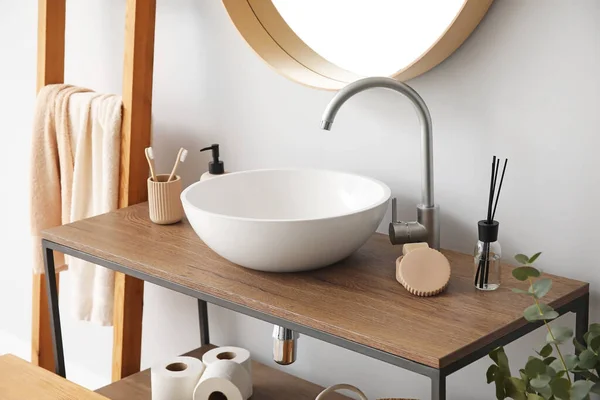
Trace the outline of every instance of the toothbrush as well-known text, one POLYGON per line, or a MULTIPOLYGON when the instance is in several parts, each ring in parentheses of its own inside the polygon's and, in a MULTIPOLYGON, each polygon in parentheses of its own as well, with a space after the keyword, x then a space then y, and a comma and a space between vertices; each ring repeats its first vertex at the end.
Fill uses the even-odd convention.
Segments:
POLYGON ((176 173, 178 166, 181 161, 182 164, 185 160, 187 156, 188 151, 184 148, 180 148, 174 166, 170 175, 167 181, 167 182, 171 181, 174 177, 176 173))
POLYGON ((154 158, 153 151, 152 147, 148 147, 145 149, 145 153, 149 166, 151 174, 152 180, 152 181, 156 182, 157 181, 155 171, 154 158))

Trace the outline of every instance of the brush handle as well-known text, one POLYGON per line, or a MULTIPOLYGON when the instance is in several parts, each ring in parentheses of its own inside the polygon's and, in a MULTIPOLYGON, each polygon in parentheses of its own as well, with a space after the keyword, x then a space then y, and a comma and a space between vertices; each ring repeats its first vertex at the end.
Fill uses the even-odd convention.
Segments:
POLYGON ((172 170, 171 174, 170 174, 168 179, 167 182, 171 181, 174 177, 176 173, 182 154, 184 150, 183 148, 180 148, 179 153, 178 151, 177 157, 172 170))
POLYGON ((149 165, 151 176, 153 181, 156 182, 156 178, 154 160, 150 157, 149 153, 149 149, 145 149, 145 153, 147 161, 149 165))

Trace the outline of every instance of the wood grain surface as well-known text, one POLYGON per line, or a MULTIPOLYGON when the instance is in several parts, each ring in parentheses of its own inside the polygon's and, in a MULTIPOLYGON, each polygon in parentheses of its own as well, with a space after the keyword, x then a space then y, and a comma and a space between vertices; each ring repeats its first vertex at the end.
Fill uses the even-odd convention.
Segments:
MULTIPOLYGON (((124 65, 123 70, 123 109, 120 160, 120 176, 119 207, 124 207, 146 201, 147 197, 146 180, 148 176, 148 167, 143 150, 151 144, 151 124, 156 0, 126 0, 124 65)), ((144 282, 129 276, 117 273, 115 278, 112 380, 116 381, 140 370, 144 282)))
MULTIPOLYGON (((65 41, 66 9, 66 0, 38 0, 37 65, 37 91, 49 84, 63 83, 64 79, 65 41)), ((51 371, 55 370, 50 321, 49 309, 45 275, 35 273, 32 277, 32 320, 31 359, 33 363, 51 371)), ((59 286, 60 278, 57 270, 56 277, 57 286, 59 286)))
MULTIPOLYGON (((253 395, 250 400, 313 400, 324 388, 254 361, 252 365, 253 381, 253 395)), ((112 400, 151 400, 151 383, 150 370, 146 370, 95 391, 112 400)), ((205 352, 215 347, 208 344, 185 355, 201 359, 205 352)), ((344 400, 349 398, 338 394, 330 394, 326 400, 344 400)))
MULTIPOLYGON (((451 281, 446 291, 437 296, 426 298, 412 296, 395 280, 395 260, 401 253, 401 246, 392 246, 386 235, 376 234, 356 253, 340 263, 315 271, 282 274, 261 272, 243 268, 228 262, 208 248, 197 236, 187 221, 167 226, 154 225, 149 221, 147 204, 141 204, 111 213, 44 231, 42 236, 49 240, 119 264, 162 280, 205 293, 290 321, 316 329, 436 368, 441 368, 526 324, 520 313, 530 304, 530 298, 512 293, 509 287, 527 287, 513 278, 510 266, 504 266, 502 271, 503 287, 493 292, 479 292, 473 286, 473 256, 443 250, 452 267, 451 281)), ((550 275, 555 282, 547 300, 556 308, 590 291, 587 283, 550 275)))
POLYGON ((88 390, 53 373, 29 363, 13 355, 7 354, 0 357, 0 400, 72 400, 106 400, 106 397, 88 390))

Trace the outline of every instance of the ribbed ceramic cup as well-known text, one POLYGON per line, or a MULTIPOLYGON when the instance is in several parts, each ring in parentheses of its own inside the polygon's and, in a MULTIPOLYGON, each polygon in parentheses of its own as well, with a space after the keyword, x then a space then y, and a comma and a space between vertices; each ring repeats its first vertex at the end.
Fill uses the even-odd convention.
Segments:
POLYGON ((169 182, 167 182, 169 174, 156 175, 157 181, 153 181, 152 178, 148 178, 148 191, 149 213, 150 220, 157 224, 172 224, 180 221, 184 214, 180 197, 182 190, 182 185, 181 178, 177 176, 169 182))

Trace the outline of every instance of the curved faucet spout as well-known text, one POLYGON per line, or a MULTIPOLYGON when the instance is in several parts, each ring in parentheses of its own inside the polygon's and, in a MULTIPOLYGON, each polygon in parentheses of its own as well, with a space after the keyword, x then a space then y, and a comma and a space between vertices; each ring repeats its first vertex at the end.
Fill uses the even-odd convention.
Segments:
POLYGON ((380 77, 370 77, 353 82, 342 89, 336 94, 327 106, 322 116, 321 129, 330 130, 337 113, 343 104, 350 98, 359 93, 368 89, 377 88, 387 88, 403 94, 414 104, 418 115, 421 127, 422 176, 422 204, 426 207, 434 207, 433 159, 432 134, 432 126, 431 117, 427 106, 421 96, 412 88, 406 84, 390 78, 380 77))
POLYGON ((388 88, 404 95, 414 104, 421 126, 421 157, 422 161, 421 200, 422 204, 418 205, 418 223, 422 226, 414 226, 409 223, 395 222, 396 216, 392 217, 394 221, 390 225, 390 238, 394 244, 407 243, 422 240, 424 236, 423 232, 427 231, 427 240, 431 247, 439 249, 439 232, 438 209, 434 201, 432 126, 431 117, 427 106, 421 96, 411 87, 406 84, 390 78, 380 77, 371 77, 356 81, 346 86, 336 94, 327 106, 322 116, 321 129, 330 130, 338 111, 345 102, 355 95, 365 90, 373 88, 388 88), (392 228, 396 233, 392 235, 392 228))

